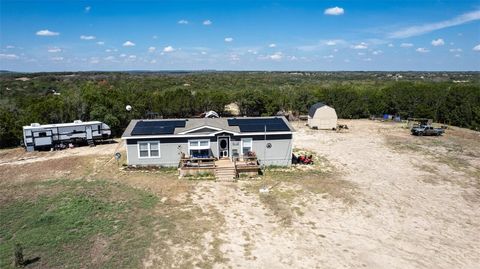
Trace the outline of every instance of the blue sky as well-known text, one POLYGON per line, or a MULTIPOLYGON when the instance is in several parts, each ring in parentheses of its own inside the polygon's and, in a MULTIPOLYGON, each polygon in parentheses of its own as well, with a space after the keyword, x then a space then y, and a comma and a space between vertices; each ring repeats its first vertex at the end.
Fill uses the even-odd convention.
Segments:
POLYGON ((22 1, 0 0, 0 69, 19 71, 133 70, 312 70, 326 71, 343 70, 471 70, 480 71, 480 1, 457 0, 453 1, 400 0, 368 1, 194 1, 40 1, 22 1))

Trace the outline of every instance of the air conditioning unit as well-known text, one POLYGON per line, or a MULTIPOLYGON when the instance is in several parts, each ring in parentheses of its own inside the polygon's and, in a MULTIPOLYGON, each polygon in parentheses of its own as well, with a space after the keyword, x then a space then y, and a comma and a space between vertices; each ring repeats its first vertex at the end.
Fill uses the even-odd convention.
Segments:
POLYGON ((79 124, 83 122, 80 120, 74 120, 74 122, 72 123, 79 124))

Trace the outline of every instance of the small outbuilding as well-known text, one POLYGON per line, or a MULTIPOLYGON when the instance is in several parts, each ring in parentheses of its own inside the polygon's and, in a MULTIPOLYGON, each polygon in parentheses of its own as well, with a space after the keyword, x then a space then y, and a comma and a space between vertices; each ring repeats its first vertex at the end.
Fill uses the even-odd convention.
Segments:
POLYGON ((308 117, 308 127, 315 129, 330 129, 328 130, 336 129, 337 125, 337 115, 335 109, 320 102, 311 106, 309 110, 308 117))

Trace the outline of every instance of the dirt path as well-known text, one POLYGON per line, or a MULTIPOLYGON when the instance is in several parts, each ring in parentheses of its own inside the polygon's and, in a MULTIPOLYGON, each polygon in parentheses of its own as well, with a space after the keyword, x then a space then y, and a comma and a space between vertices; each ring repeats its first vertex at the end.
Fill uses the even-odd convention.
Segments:
POLYGON ((460 180, 472 180, 466 174, 435 163, 422 155, 399 152, 386 145, 385 137, 390 131, 406 133, 400 126, 366 121, 349 121, 350 133, 311 131, 299 125, 293 141, 296 147, 312 150, 330 160, 343 174, 342 179, 356 184, 358 194, 355 205, 346 205, 338 200, 326 199, 318 194, 307 194, 295 198, 291 206, 301 208, 302 214, 295 214, 291 224, 286 226, 262 203, 258 192, 249 188, 250 183, 241 181, 235 184, 222 184, 206 182, 197 185, 194 196, 203 197, 192 201, 204 208, 212 207, 223 214, 225 224, 219 235, 223 242, 221 250, 227 262, 216 267, 249 268, 468 268, 477 268, 480 264, 480 244, 477 238, 480 233, 480 213, 477 202, 470 204, 464 198, 464 194, 478 191, 471 185, 456 184, 451 181, 439 181, 434 184, 426 183, 425 178, 437 176, 418 168, 424 165, 435 165, 460 180))
MULTIPOLYGON (((358 204, 349 211, 337 214, 331 213, 330 219, 321 217, 315 212, 316 208, 312 206, 310 218, 320 221, 320 226, 331 231, 326 233, 331 242, 324 250, 328 263, 337 261, 339 249, 335 246, 341 246, 348 255, 344 261, 345 267, 357 267, 361 265, 372 268, 473 268, 480 265, 480 244, 476 238, 480 231, 480 213, 478 203, 472 204, 466 202, 462 195, 467 191, 476 191, 472 188, 446 182, 432 184, 424 183, 424 178, 438 176, 418 169, 423 165, 436 165, 422 155, 399 153, 394 151, 385 144, 385 134, 398 131, 399 126, 360 120, 346 122, 352 128, 349 133, 341 134, 329 132, 313 132, 301 127, 295 138, 295 145, 316 151, 347 172, 345 179, 357 184, 363 197, 358 204)), ((445 168, 450 175, 461 177, 462 173, 445 168)), ((409 130, 399 130, 403 133, 409 130)))
POLYGON ((93 147, 84 146, 71 149, 67 149, 59 151, 42 151, 26 152, 24 148, 20 148, 1 150, 0 153, 0 167, 3 165, 20 165, 51 160, 73 157, 109 155, 113 156, 116 151, 121 151, 124 149, 122 140, 116 140, 115 143, 107 144, 100 144, 93 147))

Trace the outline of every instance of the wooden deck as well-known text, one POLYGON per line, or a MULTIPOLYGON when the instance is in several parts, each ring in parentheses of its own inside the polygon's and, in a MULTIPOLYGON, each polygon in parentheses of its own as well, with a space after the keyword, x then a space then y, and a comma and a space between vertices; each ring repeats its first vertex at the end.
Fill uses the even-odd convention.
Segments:
POLYGON ((256 157, 245 157, 238 160, 222 159, 218 160, 214 158, 181 158, 179 165, 179 177, 198 175, 204 173, 212 173, 215 177, 217 181, 234 181, 238 178, 240 174, 246 174, 250 176, 257 176, 260 168, 256 157))

